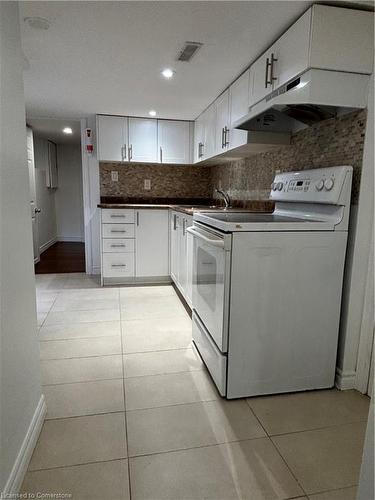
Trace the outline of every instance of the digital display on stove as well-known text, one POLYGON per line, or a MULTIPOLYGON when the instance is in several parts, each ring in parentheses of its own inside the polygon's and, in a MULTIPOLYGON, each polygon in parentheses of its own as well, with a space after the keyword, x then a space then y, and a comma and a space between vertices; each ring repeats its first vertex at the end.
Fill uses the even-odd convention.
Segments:
POLYGON ((296 186, 302 186, 303 185, 303 181, 297 181, 296 186))

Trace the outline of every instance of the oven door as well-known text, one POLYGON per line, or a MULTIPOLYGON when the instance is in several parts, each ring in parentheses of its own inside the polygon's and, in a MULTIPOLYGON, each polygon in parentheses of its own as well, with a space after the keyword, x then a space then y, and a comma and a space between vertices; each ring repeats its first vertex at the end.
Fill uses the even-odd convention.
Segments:
POLYGON ((221 352, 227 352, 228 336, 228 322, 230 279, 230 261, 231 235, 212 230, 194 221, 194 226, 187 229, 194 237, 193 242, 194 249, 193 254, 193 273, 192 296, 193 308, 221 352))

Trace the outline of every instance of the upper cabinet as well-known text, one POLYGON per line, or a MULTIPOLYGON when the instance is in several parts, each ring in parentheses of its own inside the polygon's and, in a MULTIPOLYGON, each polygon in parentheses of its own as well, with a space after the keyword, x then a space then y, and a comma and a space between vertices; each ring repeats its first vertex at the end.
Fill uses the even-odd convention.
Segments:
POLYGON ((230 118, 230 130, 227 135, 227 139, 230 149, 244 145, 247 141, 247 132, 243 130, 238 130, 233 127, 234 122, 239 119, 247 113, 249 105, 249 93, 250 71, 249 69, 239 77, 229 88, 230 118))
POLYGON ((229 118, 229 89, 228 89, 215 100, 216 113, 215 136, 215 151, 217 155, 227 150, 229 146, 230 119, 229 118))
POLYGON ((195 123, 194 144, 194 158, 195 162, 209 158, 216 154, 216 132, 217 128, 216 123, 216 103, 214 102, 199 116, 195 123))
POLYGON ((161 163, 176 164, 187 164, 192 162, 191 153, 191 148, 190 131, 191 127, 189 122, 184 121, 162 120, 158 120, 158 136, 159 160, 161 163))
POLYGON ((372 16, 369 12, 348 9, 322 5, 314 5, 289 28, 250 68, 253 74, 250 92, 250 105, 256 104, 270 93, 300 74, 311 68, 335 71, 370 74, 372 70, 373 46, 372 40, 373 35, 372 16))
POLYGON ((97 119, 98 143, 98 161, 117 162, 150 163, 163 163, 186 164, 191 163, 192 159, 191 122, 172 120, 162 120, 132 117, 124 117, 105 115, 98 115, 97 119))
POLYGON ((129 139, 128 160, 132 162, 149 162, 154 163, 158 162, 158 157, 157 150, 158 146, 157 141, 157 120, 154 119, 138 118, 129 117, 129 139))
POLYGON ((126 117, 102 115, 98 115, 97 119, 98 141, 98 153, 100 161, 119 162, 127 160, 128 144, 128 120, 126 117))

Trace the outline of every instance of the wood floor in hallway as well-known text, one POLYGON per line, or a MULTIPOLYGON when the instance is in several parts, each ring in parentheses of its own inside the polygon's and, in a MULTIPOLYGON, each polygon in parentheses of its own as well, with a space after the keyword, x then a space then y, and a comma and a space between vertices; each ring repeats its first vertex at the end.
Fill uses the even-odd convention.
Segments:
POLYGON ((35 274, 85 272, 85 245, 81 242, 57 242, 41 254, 40 261, 35 266, 35 274))

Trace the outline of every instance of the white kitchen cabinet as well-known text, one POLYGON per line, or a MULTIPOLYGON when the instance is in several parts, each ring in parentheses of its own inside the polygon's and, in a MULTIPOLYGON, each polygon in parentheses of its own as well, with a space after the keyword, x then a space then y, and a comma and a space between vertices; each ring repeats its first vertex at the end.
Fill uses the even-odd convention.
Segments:
POLYGON ((186 229, 193 224, 193 216, 174 211, 170 215, 170 265, 171 277, 182 295, 190 306, 192 305, 192 277, 193 255, 193 241, 186 229))
POLYGON ((195 125, 195 158, 199 161, 209 158, 216 154, 216 103, 214 102, 197 118, 195 125))
POLYGON ((247 131, 235 129, 233 126, 234 122, 242 117, 248 112, 249 104, 249 94, 250 70, 248 69, 229 87, 230 99, 230 126, 229 137, 226 138, 229 142, 229 150, 243 145, 247 143, 247 131))
POLYGON ((203 158, 203 154, 204 142, 205 138, 204 136, 205 132, 204 121, 204 115, 200 115, 196 120, 194 124, 194 163, 200 162, 203 158))
POLYGON ((190 122, 186 121, 168 120, 158 120, 158 139, 159 163, 175 164, 187 164, 191 163, 190 122))
MULTIPOLYGON (((263 99, 266 95, 272 91, 273 86, 270 82, 271 55, 273 52, 269 50, 260 57, 260 58, 255 61, 252 66, 253 76, 252 86, 250 94, 250 105, 254 104, 259 101, 263 99)), ((274 48, 272 46, 272 51, 274 48)))
POLYGON ((169 276, 169 227, 168 210, 162 209, 142 209, 136 211, 135 249, 136 275, 137 278, 146 277, 165 277, 169 276))
POLYGON ((126 161, 127 159, 128 145, 128 117, 102 115, 98 115, 97 119, 98 139, 98 157, 99 161, 117 162, 126 161))
POLYGON ((157 120, 153 119, 129 117, 129 137, 128 160, 131 162, 149 162, 154 163, 158 162, 157 145, 157 120))
POLYGON ((216 99, 215 104, 215 154, 219 154, 224 152, 228 149, 229 143, 230 122, 229 109, 229 89, 228 89, 216 99))

